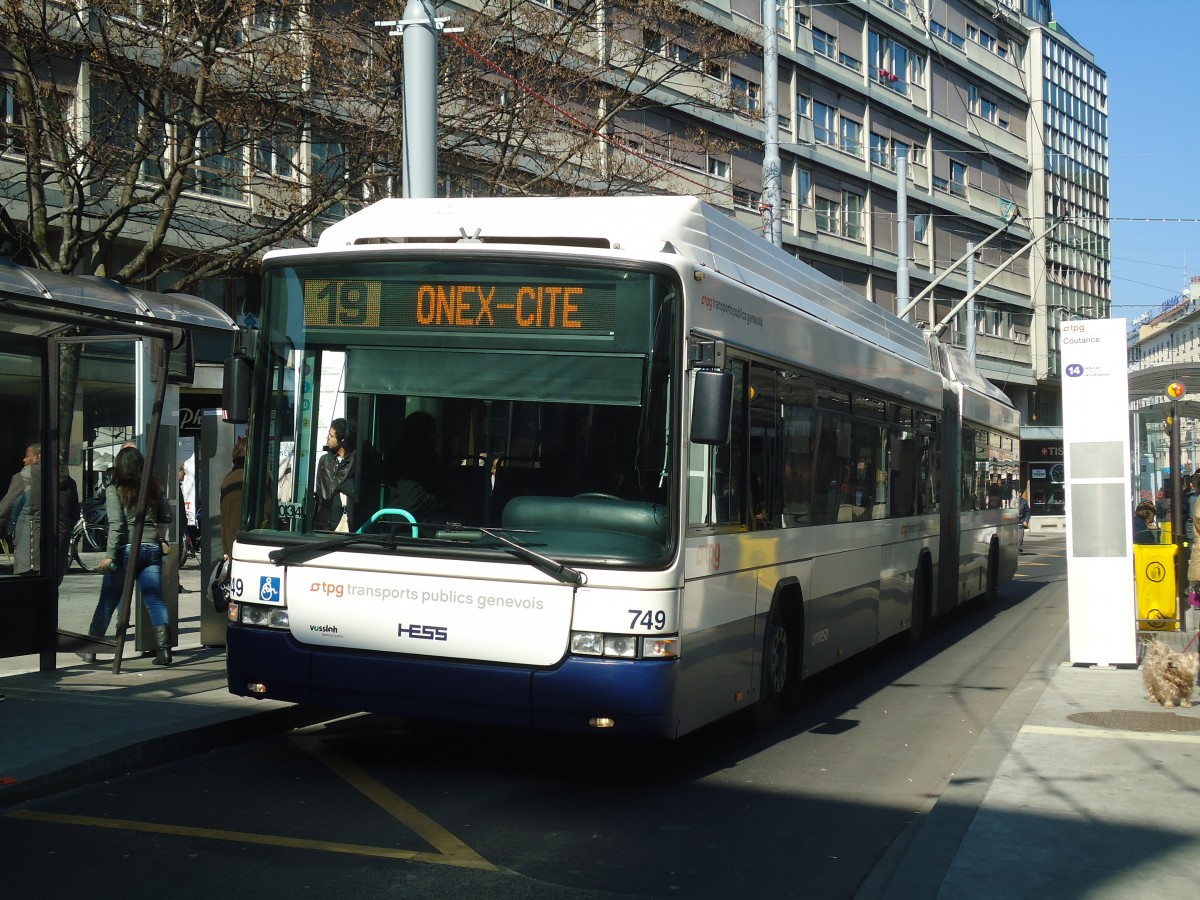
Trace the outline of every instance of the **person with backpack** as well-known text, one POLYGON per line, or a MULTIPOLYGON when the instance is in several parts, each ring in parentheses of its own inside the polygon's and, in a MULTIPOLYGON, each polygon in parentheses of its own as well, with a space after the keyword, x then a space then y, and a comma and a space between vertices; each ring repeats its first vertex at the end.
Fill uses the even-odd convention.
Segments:
POLYGON ((8 490, 0 501, 0 533, 4 534, 13 554, 13 574, 37 574, 40 570, 41 518, 41 443, 31 441, 26 448, 22 469, 12 477, 8 490))

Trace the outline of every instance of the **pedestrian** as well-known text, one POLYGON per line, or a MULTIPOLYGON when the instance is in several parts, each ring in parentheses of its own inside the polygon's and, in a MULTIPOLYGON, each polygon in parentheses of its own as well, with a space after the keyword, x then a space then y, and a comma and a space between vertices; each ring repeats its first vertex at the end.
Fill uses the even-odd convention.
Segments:
POLYGON ((1182 551, 1184 564, 1188 564, 1190 557, 1190 553, 1196 531, 1194 524, 1194 515, 1196 508, 1196 483, 1200 480, 1195 476, 1189 476, 1184 478, 1180 515, 1182 520, 1183 534, 1182 551))
POLYGON ((10 538, 14 564, 13 573, 17 575, 36 574, 40 571, 41 519, 41 444, 35 441, 27 443, 22 468, 12 477, 8 489, 0 501, 0 533, 10 538))
MULTIPOLYGON (((1192 553, 1187 559, 1187 578, 1189 586, 1188 602, 1193 609, 1200 608, 1200 568, 1200 553, 1192 553)), ((1188 523, 1192 535, 1196 534, 1198 527, 1194 517, 1200 513, 1200 504, 1193 504, 1192 511, 1192 518, 1188 523)))
POLYGON ((1026 492, 1021 492, 1018 496, 1018 551, 1023 553, 1023 544, 1025 533, 1029 527, 1031 516, 1030 506, 1026 497, 1026 492))
POLYGON ((317 503, 314 519, 314 530, 337 531, 350 531, 357 527, 354 507, 357 499, 356 426, 354 421, 342 418, 332 420, 327 436, 327 451, 318 462, 316 483, 317 503))
POLYGON ((58 578, 60 585, 70 565, 70 544, 74 526, 79 518, 81 509, 77 482, 64 470, 60 479, 57 495, 58 511, 57 534, 57 547, 59 566, 58 578))
MULTIPOLYGON (((108 524, 106 555, 99 567, 104 572, 99 599, 89 629, 89 635, 102 638, 121 599, 126 566, 133 565, 144 603, 154 629, 156 648, 155 665, 170 666, 172 661, 167 607, 162 600, 161 575, 163 557, 171 551, 164 532, 172 517, 163 486, 156 477, 150 480, 148 494, 145 498, 145 521, 140 547, 134 549, 131 544, 144 467, 144 459, 137 447, 125 447, 118 454, 113 467, 112 483, 105 489, 108 524)), ((94 654, 79 653, 87 662, 94 661, 94 654)))
POLYGON ((1133 544, 1157 544, 1157 531, 1154 525, 1154 505, 1148 501, 1142 501, 1136 508, 1133 518, 1133 544))
POLYGON ((220 485, 220 517, 221 535, 224 558, 230 559, 235 538, 241 524, 241 515, 246 452, 246 437, 240 437, 235 440, 231 455, 232 468, 225 476, 220 485))

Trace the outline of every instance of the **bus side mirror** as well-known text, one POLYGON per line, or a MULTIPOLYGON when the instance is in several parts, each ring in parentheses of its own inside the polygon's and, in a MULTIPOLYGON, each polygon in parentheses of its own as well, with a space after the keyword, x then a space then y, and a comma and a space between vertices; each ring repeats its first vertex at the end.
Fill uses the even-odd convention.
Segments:
POLYGON ((731 423, 734 378, 732 371, 711 369, 698 369, 695 373, 693 394, 690 439, 695 444, 718 445, 728 442, 731 423))
POLYGON ((223 417, 226 422, 236 424, 247 423, 249 419, 252 367, 252 360, 241 354, 228 357, 224 363, 224 373, 222 399, 223 417))

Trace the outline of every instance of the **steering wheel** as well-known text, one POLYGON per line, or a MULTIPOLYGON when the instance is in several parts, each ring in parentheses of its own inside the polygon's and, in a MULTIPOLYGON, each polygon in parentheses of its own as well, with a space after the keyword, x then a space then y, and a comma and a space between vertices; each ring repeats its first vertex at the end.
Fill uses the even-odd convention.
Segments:
POLYGON ((375 523, 385 515, 397 515, 408 521, 411 525, 411 535, 414 539, 418 537, 418 529, 415 517, 409 511, 399 508, 381 508, 370 517, 369 521, 359 528, 356 532, 361 534, 367 528, 375 523))
POLYGON ((597 492, 586 492, 575 495, 575 498, 582 499, 599 499, 620 500, 622 499, 609 493, 597 492))

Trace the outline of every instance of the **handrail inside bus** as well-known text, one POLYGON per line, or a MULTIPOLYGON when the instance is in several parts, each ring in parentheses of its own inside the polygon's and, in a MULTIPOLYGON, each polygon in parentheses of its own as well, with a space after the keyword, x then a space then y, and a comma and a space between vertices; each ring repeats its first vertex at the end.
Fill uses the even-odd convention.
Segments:
POLYGON ((397 515, 405 519, 411 523, 411 535, 414 539, 418 537, 418 529, 415 517, 409 511, 399 508, 381 508, 372 515, 368 522, 361 526, 356 532, 360 534, 364 533, 364 529, 369 527, 385 515, 397 515))

